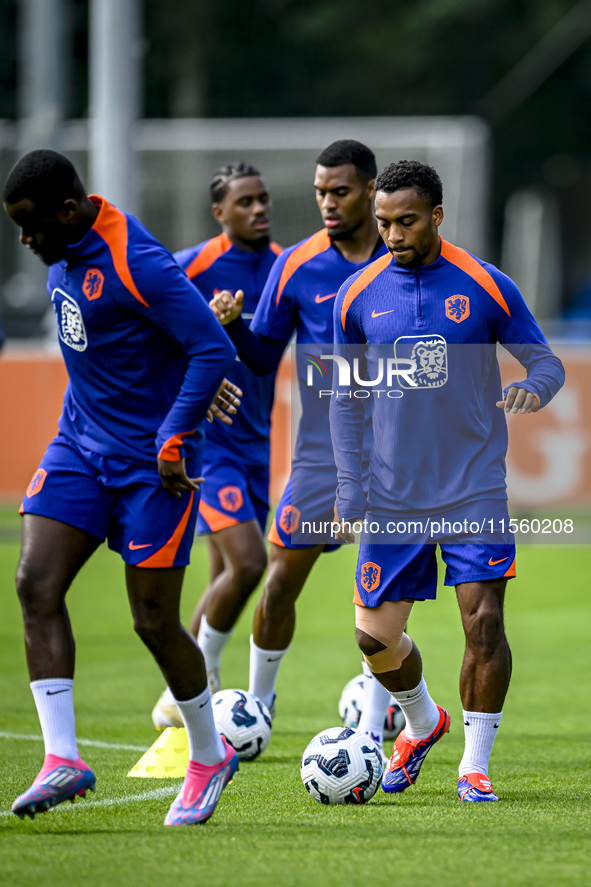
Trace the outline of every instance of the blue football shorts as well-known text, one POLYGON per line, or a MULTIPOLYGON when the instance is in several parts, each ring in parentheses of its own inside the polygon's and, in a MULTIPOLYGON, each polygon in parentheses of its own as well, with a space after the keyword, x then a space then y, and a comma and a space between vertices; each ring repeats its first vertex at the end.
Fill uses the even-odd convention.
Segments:
POLYGON ((324 544, 324 552, 330 552, 339 548, 341 544, 334 541, 330 528, 334 520, 337 480, 336 467, 295 464, 289 480, 278 506, 267 538, 271 542, 282 547, 293 549, 304 549, 317 544, 324 544))
MULTIPOLYGON (((185 567, 190 561, 190 551, 194 535, 199 497, 199 492, 184 493, 178 499, 163 488, 157 469, 149 467, 99 455, 84 448, 60 433, 50 444, 27 490, 20 513, 44 516, 77 528, 103 541, 107 539, 109 548, 119 553, 125 562, 135 566, 151 568, 185 567)), ((197 459, 187 461, 187 476, 198 476, 197 459)))
MULTIPOLYGON (((506 500, 489 500, 451 510, 444 515, 434 517, 436 526, 441 526, 443 517, 453 527, 455 521, 457 528, 466 521, 469 528, 471 518, 481 517, 480 523, 485 527, 485 532, 466 533, 461 530, 443 537, 436 543, 430 530, 421 534, 421 540, 416 543, 397 544, 383 543, 383 519, 376 519, 376 525, 381 528, 373 533, 367 532, 362 535, 355 576, 354 602, 359 605, 374 608, 385 602, 405 599, 432 600, 436 598, 437 584, 437 566, 436 549, 438 544, 446 567, 444 583, 448 587, 468 582, 477 582, 502 578, 514 578, 516 574, 516 552, 513 534, 509 531, 509 518, 506 500), (483 524, 482 515, 491 515, 483 524)), ((421 520, 425 527, 425 517, 397 521, 397 525, 421 520)))
MULTIPOLYGON (((204 461, 202 475, 205 479, 201 489, 197 526, 197 532, 201 534, 211 534, 246 521, 257 520, 263 533, 265 531, 269 507, 269 465, 252 465, 242 464, 226 456, 216 461, 204 461)), ((210 451, 206 450, 206 457, 210 455, 210 451)))

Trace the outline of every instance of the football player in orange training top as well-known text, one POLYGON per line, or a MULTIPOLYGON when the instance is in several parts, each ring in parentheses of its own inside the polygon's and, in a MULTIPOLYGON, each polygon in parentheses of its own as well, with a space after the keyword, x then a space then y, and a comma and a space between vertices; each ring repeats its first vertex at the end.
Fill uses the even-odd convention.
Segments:
MULTIPOLYGON (((241 360, 236 360, 226 376, 242 390, 241 407, 230 430, 213 423, 207 427, 203 467, 204 484, 201 491, 197 527, 199 533, 207 534, 210 569, 210 582, 193 616, 190 629, 203 653, 212 694, 220 689, 220 663, 223 650, 248 599, 263 575, 267 562, 264 535, 269 507, 270 423, 276 371, 258 377, 241 360)), ((271 198, 266 183, 255 167, 243 162, 229 164, 216 171, 210 185, 213 215, 222 228, 221 235, 175 254, 175 259, 209 302, 221 291, 244 293, 243 319, 248 324, 252 319, 271 269, 282 248, 270 241, 271 198)), ((167 687, 153 710, 152 717, 156 727, 183 726, 171 692, 167 687)))
POLYGON ((388 253, 343 283, 335 303, 334 352, 345 365, 357 360, 356 378, 373 381, 342 386, 339 372, 331 401, 331 429, 338 474, 337 516, 343 521, 341 539, 353 541, 352 524, 363 522, 355 584, 357 641, 369 667, 404 711, 406 727, 397 740, 382 782, 385 792, 401 793, 414 783, 427 753, 449 729, 449 714, 431 699, 424 680, 420 653, 404 629, 415 600, 435 599, 437 582, 436 541, 446 566, 445 584, 455 586, 466 642, 460 682, 465 730, 465 751, 459 768, 458 797, 467 802, 498 801, 488 778, 489 760, 511 674, 511 655, 503 626, 503 607, 507 580, 515 575, 515 546, 507 508, 505 456, 507 448, 506 412, 532 413, 546 405, 565 382, 562 364, 552 352, 514 283, 496 268, 440 238, 438 230, 443 218, 441 181, 434 169, 419 161, 400 161, 385 168, 376 179, 376 218, 388 253), (368 495, 364 489, 359 445, 364 427, 364 398, 391 356, 401 374, 391 389, 385 381, 372 399, 373 440, 368 495), (502 343, 527 370, 527 378, 502 390, 495 343, 502 343))
POLYGON ((70 160, 52 151, 40 150, 25 155, 9 174, 3 190, 4 209, 21 231, 20 242, 49 265, 48 287, 69 379, 57 436, 50 444, 23 500, 22 551, 17 573, 17 587, 23 611, 28 670, 45 743, 45 761, 31 787, 14 802, 13 811, 23 819, 95 788, 95 774, 79 755, 75 731, 73 692, 75 647, 65 600, 70 583, 103 540, 122 555, 135 630, 152 653, 173 693, 187 730, 190 758, 185 781, 164 822, 172 826, 206 821, 211 816, 223 790, 237 768, 237 755, 215 728, 203 658, 193 638, 181 627, 179 609, 181 589, 197 518, 203 440, 202 423, 227 369, 234 363, 235 349, 201 296, 170 255, 135 218, 120 211, 98 195, 87 195, 70 160))
MULTIPOLYGON (((378 233, 373 211, 374 181, 377 169, 374 153, 358 141, 345 139, 332 143, 317 158, 314 181, 317 202, 324 225, 319 232, 283 252, 274 265, 249 328, 240 316, 244 305, 243 293, 217 295, 211 305, 236 345, 240 359, 258 375, 274 372, 294 331, 307 356, 319 356, 333 340, 333 307, 338 289, 349 276, 388 252, 378 233)), ((298 355, 298 374, 303 407, 290 480, 277 508, 269 536, 270 545, 269 566, 263 595, 255 611, 251 646, 249 690, 273 711, 277 674, 295 631, 295 603, 314 564, 322 552, 334 550, 339 545, 327 543, 325 534, 301 534, 302 520, 323 524, 332 522, 337 478, 329 430, 328 401, 317 402, 318 391, 306 385, 308 365, 298 355)), ((362 719, 358 728, 371 733, 380 745, 389 695, 367 670, 362 719)))

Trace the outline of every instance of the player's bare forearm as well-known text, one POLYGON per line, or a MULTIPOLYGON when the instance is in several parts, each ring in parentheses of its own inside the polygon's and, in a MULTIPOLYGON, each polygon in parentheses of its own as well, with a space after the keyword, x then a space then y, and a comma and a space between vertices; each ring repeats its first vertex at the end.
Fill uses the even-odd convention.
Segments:
POLYGON ((504 409, 505 413, 515 413, 520 412, 523 414, 530 413, 534 413, 538 411, 540 402, 536 395, 522 388, 513 386, 508 389, 505 400, 497 402, 496 406, 501 409, 504 409))
POLYGON ((233 423, 231 416, 236 414, 241 404, 242 392, 240 388, 225 378, 217 393, 215 400, 211 405, 206 415, 207 420, 211 423, 216 418, 224 424, 229 425, 233 423))
POLYGON ((179 499, 183 492, 199 491, 200 485, 205 481, 203 477, 190 479, 186 473, 185 459, 174 461, 168 461, 158 458, 158 470, 163 487, 170 493, 179 499))
POLYGON ((208 304, 222 326, 224 326, 241 316, 244 304, 244 294, 242 290, 238 290, 235 295, 226 290, 214 295, 214 297, 208 304))

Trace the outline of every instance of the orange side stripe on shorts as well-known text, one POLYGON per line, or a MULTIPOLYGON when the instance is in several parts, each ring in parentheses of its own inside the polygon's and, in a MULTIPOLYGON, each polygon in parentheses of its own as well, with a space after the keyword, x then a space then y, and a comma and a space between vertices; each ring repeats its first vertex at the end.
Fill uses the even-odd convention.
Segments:
POLYGON ((137 565, 138 567, 151 568, 169 568, 173 566, 176 555, 186 529, 191 512, 195 492, 191 492, 188 505, 180 521, 173 534, 163 547, 153 554, 148 558, 137 565))
POLYGON ((516 557, 515 557, 511 565, 505 573, 503 577, 512 578, 516 577, 516 557))
POLYGON ((392 261, 392 257, 390 253, 385 254, 364 269, 357 279, 353 282, 347 291, 341 309, 341 322, 343 330, 345 329, 346 315, 349 308, 354 300, 392 261))
POLYGON ((276 522, 275 518, 274 518, 269 531, 267 538, 270 542, 284 548, 286 547, 279 534, 277 529, 276 522))
POLYGON ((224 529, 237 525, 239 521, 214 508, 201 499, 199 506, 199 512, 206 522, 212 532, 217 532, 224 529))
POLYGON ((185 270, 186 275, 191 280, 211 267, 220 257, 230 250, 232 243, 226 234, 222 233, 208 241, 199 253, 187 267, 185 270))
POLYGON ((359 593, 357 585, 355 581, 354 588, 354 592, 353 603, 358 606, 362 607, 366 607, 362 600, 359 593))
POLYGON ((511 316, 510 311, 504 298, 500 290, 495 281, 488 271, 474 258, 466 251, 447 242, 441 239, 441 254, 446 260, 460 268, 488 292, 491 297, 495 300, 508 316, 511 316))

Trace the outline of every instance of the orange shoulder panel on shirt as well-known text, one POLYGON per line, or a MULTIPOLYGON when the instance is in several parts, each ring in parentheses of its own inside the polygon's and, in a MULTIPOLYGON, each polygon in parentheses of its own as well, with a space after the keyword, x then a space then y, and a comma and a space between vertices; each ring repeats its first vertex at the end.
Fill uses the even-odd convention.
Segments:
POLYGON ((289 280, 293 275, 303 264, 317 255, 325 251, 332 245, 326 229, 322 229, 295 249, 286 260, 279 282, 276 299, 276 305, 278 305, 285 286, 289 280))
POLYGON ((191 492, 188 505, 182 517, 173 534, 163 547, 148 558, 137 565, 138 567, 147 568, 170 568, 174 565, 174 561, 188 523, 194 499, 194 492, 191 492))
POLYGON ((493 278, 480 263, 467 252, 460 248, 452 245, 442 239, 441 242, 441 255, 447 260, 461 269, 476 281, 479 285, 483 287, 508 315, 511 316, 510 311, 502 294, 493 278))
POLYGON ((273 253, 274 252, 278 257, 283 251, 283 247, 282 247, 278 244, 272 241, 269 245, 273 253))
POLYGON ((208 241, 197 256, 193 260, 185 270, 186 276, 192 279, 210 268, 219 257, 227 252, 232 247, 232 243, 226 234, 222 233, 208 241))
POLYGON ((106 243, 109 248, 116 272, 123 284, 134 297, 146 307, 150 307, 138 290, 134 282, 128 264, 127 256, 128 234, 127 218, 122 212, 110 204, 99 195, 89 195, 90 200, 99 208, 99 213, 92 227, 106 243))
POLYGON ((356 280, 350 286, 345 296, 341 310, 341 320, 343 331, 345 328, 346 315, 350 306, 356 297, 389 265, 392 260, 392 254, 388 253, 382 256, 364 269, 356 280))

